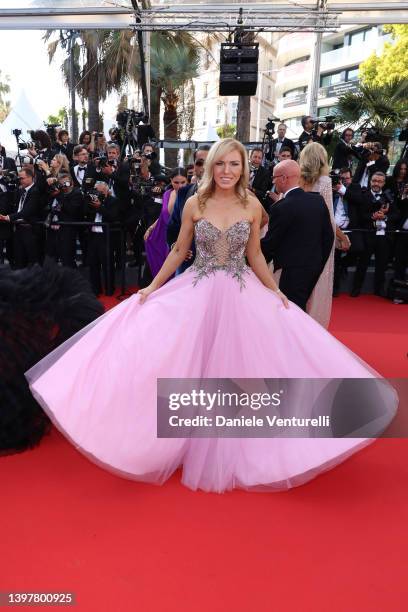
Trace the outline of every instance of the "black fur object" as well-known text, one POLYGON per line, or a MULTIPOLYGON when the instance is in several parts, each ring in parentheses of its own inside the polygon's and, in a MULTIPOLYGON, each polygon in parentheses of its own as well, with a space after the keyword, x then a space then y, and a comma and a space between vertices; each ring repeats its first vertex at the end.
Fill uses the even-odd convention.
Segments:
POLYGON ((74 270, 57 266, 52 260, 47 260, 42 268, 37 265, 23 270, 13 271, 6 266, 0 266, 0 454, 22 451, 37 444, 50 427, 49 420, 31 394, 24 373, 55 348, 102 314, 104 310, 102 305, 93 294, 87 280, 74 270))

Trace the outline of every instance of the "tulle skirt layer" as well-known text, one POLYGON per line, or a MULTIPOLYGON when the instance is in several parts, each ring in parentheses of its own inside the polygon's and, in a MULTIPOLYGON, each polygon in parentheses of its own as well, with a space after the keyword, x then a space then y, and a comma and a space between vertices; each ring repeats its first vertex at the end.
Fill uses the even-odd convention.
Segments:
MULTIPOLYGON (((124 477, 161 484, 179 467, 183 468, 182 482, 192 489, 221 492, 236 487, 255 490, 280 490, 301 484, 339 463, 372 440, 364 438, 157 438, 157 378, 376 378, 378 374, 294 304, 287 310, 273 291, 265 288, 251 271, 245 277, 245 289, 223 271, 219 271, 193 284, 194 272, 191 268, 153 293, 142 306, 137 295, 122 303, 80 332, 26 373, 32 392, 55 424, 83 454, 99 465, 124 477)), ((396 398, 389 407, 389 420, 393 418, 396 408, 396 398)))

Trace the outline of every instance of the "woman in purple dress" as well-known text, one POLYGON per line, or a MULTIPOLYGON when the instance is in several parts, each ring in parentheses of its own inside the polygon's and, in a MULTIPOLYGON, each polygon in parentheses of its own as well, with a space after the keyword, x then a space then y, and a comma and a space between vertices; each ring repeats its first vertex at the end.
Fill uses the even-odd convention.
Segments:
POLYGON ((187 184, 187 174, 184 168, 179 167, 174 169, 170 174, 171 188, 164 193, 161 213, 159 217, 147 230, 144 236, 147 260, 152 276, 154 278, 161 268, 169 252, 166 237, 167 231, 167 227, 174 205, 178 190, 187 184))

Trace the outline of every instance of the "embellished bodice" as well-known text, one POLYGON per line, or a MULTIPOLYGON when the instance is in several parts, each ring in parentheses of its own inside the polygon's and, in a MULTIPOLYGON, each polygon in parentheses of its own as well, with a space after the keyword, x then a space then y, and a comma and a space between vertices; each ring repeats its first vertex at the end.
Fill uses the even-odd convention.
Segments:
POLYGON ((249 220, 242 220, 235 223, 226 230, 221 230, 206 219, 202 218, 195 223, 196 257, 191 269, 195 272, 194 285, 203 277, 220 270, 224 270, 228 274, 237 279, 241 286, 241 288, 245 286, 244 275, 249 270, 245 260, 245 251, 249 236, 251 226, 249 220))

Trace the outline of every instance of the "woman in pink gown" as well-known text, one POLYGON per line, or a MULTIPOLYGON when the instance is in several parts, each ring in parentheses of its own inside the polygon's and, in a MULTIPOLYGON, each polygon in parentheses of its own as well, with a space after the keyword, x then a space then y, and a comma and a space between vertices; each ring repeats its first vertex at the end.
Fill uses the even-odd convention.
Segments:
MULTIPOLYGON (((376 380, 379 375, 282 294, 277 288, 260 249, 261 204, 246 189, 248 182, 248 164, 244 147, 233 139, 226 139, 213 145, 207 159, 205 173, 198 192, 185 205, 179 238, 152 284, 105 314, 26 373, 32 392, 55 424, 80 452, 102 467, 127 478, 161 484, 178 468, 183 467, 182 483, 192 489, 221 492, 237 487, 251 490, 272 491, 286 489, 303 483, 340 462, 373 440, 366 437, 314 439, 310 437, 295 438, 157 437, 157 379, 302 379, 293 383, 302 398, 303 379, 361 378, 376 380), (193 265, 181 275, 166 283, 185 257, 194 235, 198 252, 193 265)), ((386 402, 386 415, 377 429, 382 430, 395 415, 397 401, 392 389, 386 402)))

